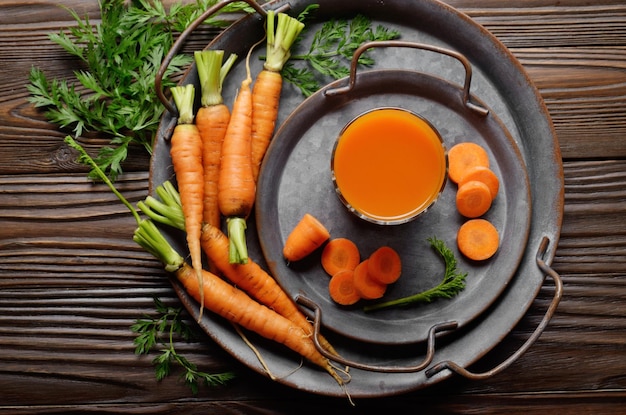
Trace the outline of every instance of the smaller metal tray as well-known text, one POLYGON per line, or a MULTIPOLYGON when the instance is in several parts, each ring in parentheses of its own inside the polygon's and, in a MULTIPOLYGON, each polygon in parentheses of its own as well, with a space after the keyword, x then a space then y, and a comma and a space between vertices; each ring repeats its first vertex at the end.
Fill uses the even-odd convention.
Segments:
POLYGON ((465 59, 454 52, 426 45, 396 41, 371 43, 360 48, 384 47, 418 55, 426 49, 455 57, 464 63, 467 73, 465 85, 455 85, 431 75, 405 70, 373 70, 357 73, 354 65, 352 77, 328 85, 306 100, 292 112, 276 133, 263 164, 257 189, 256 220, 261 247, 272 274, 293 298, 302 295, 316 303, 323 312, 322 326, 354 340, 382 344, 404 344, 425 341, 431 326, 452 320, 461 328, 486 310, 505 288, 517 269, 527 244, 531 213, 530 186, 521 154, 504 125, 475 97, 470 97, 471 68, 465 59), (488 261, 474 262, 464 259, 456 247, 456 232, 467 219, 457 212, 455 202, 457 185, 449 181, 439 199, 430 209, 412 222, 394 226, 377 225, 358 219, 343 206, 337 196, 331 179, 330 162, 333 145, 342 128, 359 113, 375 108, 388 106, 404 108, 423 116, 439 131, 447 148, 464 141, 476 142, 487 150, 493 170, 501 180, 500 192, 485 217, 498 228, 501 238, 499 252, 488 261), (403 261, 403 271, 399 281, 388 287, 384 300, 408 296, 436 286, 443 278, 445 267, 443 261, 429 244, 428 237, 441 238, 456 254, 459 269, 468 272, 465 290, 452 299, 441 299, 428 304, 369 312, 363 312, 364 301, 352 307, 339 306, 331 300, 328 291, 329 277, 321 267, 319 252, 300 263, 287 264, 282 256, 282 248, 289 233, 305 213, 312 214, 328 227, 332 238, 346 237, 357 243, 363 259, 384 244, 397 250, 403 261))

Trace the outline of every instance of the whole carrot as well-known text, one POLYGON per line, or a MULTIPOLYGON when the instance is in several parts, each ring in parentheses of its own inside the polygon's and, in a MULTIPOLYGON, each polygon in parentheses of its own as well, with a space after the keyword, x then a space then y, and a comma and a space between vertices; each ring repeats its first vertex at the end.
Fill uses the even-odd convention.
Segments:
POLYGON ((257 179, 262 161, 274 132, 278 111, 283 79, 280 72, 290 55, 290 48, 304 27, 303 23, 283 13, 276 14, 271 9, 267 14, 266 36, 267 40, 267 56, 263 69, 256 77, 252 92, 252 136, 251 149, 253 174, 256 181, 257 179))
POLYGON ((255 200, 256 186, 253 175, 251 161, 251 122, 252 118, 251 81, 250 73, 248 69, 248 76, 243 80, 232 108, 230 121, 227 128, 222 147, 222 154, 218 184, 218 204, 220 211, 227 219, 228 234, 230 242, 229 251, 230 263, 244 263, 248 261, 248 256, 245 232, 246 226, 246 219, 250 213, 255 200))
POLYGON ((220 50, 195 51, 194 55, 202 93, 201 98, 201 105, 196 114, 195 122, 202 138, 204 183, 204 199, 203 220, 215 226, 220 226, 220 211, 218 205, 218 188, 219 170, 223 141, 230 118, 230 109, 223 103, 222 90, 223 81, 235 60, 237 55, 231 55, 224 64, 223 61, 224 51, 220 50))
POLYGON ((322 355, 316 348, 311 338, 304 333, 301 328, 269 308, 260 304, 252 299, 242 291, 224 281, 219 277, 207 271, 203 271, 201 282, 196 277, 196 273, 169 244, 150 220, 143 220, 139 225, 134 235, 134 240, 141 246, 160 260, 168 271, 174 273, 191 297, 198 301, 202 298, 206 299, 206 308, 231 322, 239 325, 269 339, 284 345, 325 370, 342 386, 344 382, 332 366, 329 360, 322 355))
MULTIPOLYGON (((190 84, 185 86, 178 86, 171 89, 173 97, 179 113, 179 117, 170 141, 171 145, 170 153, 180 195, 183 213, 185 220, 185 231, 192 264, 199 283, 202 284, 202 270, 200 238, 203 219, 203 190, 202 143, 199 132, 194 122, 193 106, 195 93, 194 86, 190 84)), ((201 312, 204 305, 204 297, 200 298, 201 312)))

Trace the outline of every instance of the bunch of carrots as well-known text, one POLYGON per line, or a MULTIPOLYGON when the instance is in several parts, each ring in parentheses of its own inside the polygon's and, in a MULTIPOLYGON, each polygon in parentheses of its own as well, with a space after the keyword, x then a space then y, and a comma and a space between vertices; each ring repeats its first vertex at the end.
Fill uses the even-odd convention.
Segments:
POLYGON ((321 252, 321 266, 330 277, 328 288, 330 297, 339 305, 353 305, 362 299, 367 300, 380 299, 385 293, 388 285, 397 281, 401 275, 401 258, 395 250, 388 246, 382 246, 375 251, 367 258, 362 260, 358 246, 351 240, 345 237, 330 239, 330 233, 324 225, 310 213, 306 213, 290 232, 283 248, 283 255, 287 261, 292 262, 301 260, 312 253, 326 243, 321 252))
MULTIPOLYGON (((172 246, 162 234, 155 222, 162 223, 184 231, 186 227, 182 203, 182 196, 169 181, 156 188, 157 198, 150 196, 137 204, 137 210, 118 192, 114 185, 80 145, 69 136, 64 141, 80 153, 81 159, 87 161, 133 215, 138 225, 133 236, 134 241, 160 261, 166 270, 175 276, 192 298, 199 302, 204 299, 208 310, 263 337, 277 342, 287 347, 326 371, 343 387, 346 381, 340 375, 329 359, 318 350, 312 337, 313 328, 293 302, 280 288, 274 279, 252 261, 242 265, 229 263, 227 253, 228 239, 220 230, 207 223, 205 225, 210 231, 203 233, 202 243, 208 255, 233 283, 229 283, 215 273, 202 269, 199 281, 196 272, 172 246), (143 212, 148 218, 143 220, 138 213, 143 212)), ((337 353, 321 335, 319 341, 329 353, 337 353)))
MULTIPOLYGON (((221 220, 225 217, 228 233, 228 258, 230 264, 245 264, 249 261, 246 239, 246 221, 254 205, 259 168, 275 128, 282 85, 281 69, 290 56, 289 50, 304 27, 303 23, 285 14, 268 11, 266 32, 267 54, 263 69, 258 74, 253 84, 249 63, 250 53, 246 61, 247 76, 241 83, 231 111, 223 101, 222 90, 224 80, 238 56, 232 55, 224 62, 224 50, 208 50, 194 53, 201 87, 201 105, 194 117, 195 90, 192 84, 172 88, 172 95, 179 114, 176 126, 172 134, 170 153, 182 204, 187 242, 193 267, 200 287, 201 311, 204 306, 202 268, 202 253, 201 240, 203 225, 207 224, 215 228, 221 228, 221 220)), ((215 271, 214 265, 210 263, 210 269, 215 271)))
MULTIPOLYGON (((248 257, 245 232, 247 219, 254 204, 259 168, 274 131, 282 86, 280 71, 289 57, 289 50, 305 25, 287 14, 267 11, 267 59, 253 84, 248 56, 246 62, 246 77, 241 83, 231 111, 223 101, 222 92, 223 81, 237 58, 234 54, 224 62, 224 50, 208 50, 194 53, 201 87, 201 105, 194 118, 195 89, 191 84, 172 88, 172 95, 179 114, 171 139, 170 153, 179 190, 167 182, 156 190, 164 203, 150 197, 138 206, 151 220, 141 221, 134 240, 164 263, 165 269, 173 273, 191 296, 200 303, 200 317, 204 307, 215 313, 260 335, 285 345, 324 369, 340 384, 345 383, 328 359, 316 349, 312 337, 313 327, 293 301, 264 269, 248 257), (185 231, 191 260, 191 266, 166 242, 152 219, 185 231), (202 252, 207 256, 210 270, 203 269, 202 252), (223 233, 221 228, 222 218, 226 220, 228 234, 223 233)), ((328 353, 336 355, 336 351, 323 336, 318 336, 319 342, 328 353)))
POLYGON ((499 180, 495 173, 490 169, 490 163, 488 154, 484 148, 478 144, 471 142, 460 142, 452 147, 448 152, 449 170, 448 174, 451 181, 457 184, 456 205, 458 212, 468 219, 459 229, 457 236, 457 244, 461 253, 470 259, 480 261, 491 258, 497 251, 499 246, 499 234, 497 228, 489 221, 480 217, 488 212, 499 191, 499 180))

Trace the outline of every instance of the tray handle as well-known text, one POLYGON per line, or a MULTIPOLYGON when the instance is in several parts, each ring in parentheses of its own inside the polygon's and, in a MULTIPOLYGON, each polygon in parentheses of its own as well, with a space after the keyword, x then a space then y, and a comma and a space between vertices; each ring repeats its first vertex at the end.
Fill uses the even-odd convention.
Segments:
POLYGON ((163 78, 172 60, 176 56, 190 34, 202 23, 211 16, 226 6, 237 1, 243 1, 253 8, 260 16, 265 17, 266 13, 265 9, 253 0, 224 0, 218 2, 214 5, 206 10, 191 23, 179 36, 174 42, 163 60, 155 77, 155 87, 157 96, 168 112, 174 117, 178 117, 178 111, 176 108, 166 96, 162 84, 163 78))
POLYGON ((463 90, 463 101, 466 107, 481 116, 485 116, 489 113, 488 109, 471 102, 470 85, 471 87, 472 70, 471 65, 465 56, 457 52, 437 46, 407 41, 389 40, 391 41, 372 41, 364 43, 357 48, 354 53, 351 62, 349 78, 349 82, 347 86, 334 88, 330 88, 324 91, 325 96, 334 96, 346 93, 353 89, 357 79, 357 73, 358 61, 361 55, 369 49, 379 47, 403 47, 426 50, 443 54, 457 59, 463 66, 465 70, 465 76, 463 90))
POLYGON ((442 371, 448 369, 466 378, 473 380, 481 380, 489 378, 499 373, 508 367, 530 348, 543 332, 554 314, 562 296, 563 286, 561 278, 558 273, 545 263, 543 256, 546 252, 549 241, 547 237, 543 237, 536 256, 536 261, 538 266, 543 272, 554 280, 555 286, 555 292, 552 301, 540 323, 523 345, 505 360, 490 370, 480 373, 471 372, 455 363, 451 361, 441 361, 425 371, 426 378, 429 378, 442 371))
POLYGON ((435 352, 435 343, 436 335, 441 332, 453 330, 457 328, 458 324, 454 321, 439 323, 434 325, 429 329, 426 354, 422 362, 414 366, 379 366, 361 363, 346 359, 326 351, 321 345, 319 341, 320 330, 321 328, 322 312, 319 306, 312 300, 299 294, 296 298, 296 302, 314 311, 314 319, 313 326, 314 328, 313 339, 316 349, 324 356, 333 361, 351 368, 359 369, 369 371, 389 373, 407 373, 418 372, 426 368, 432 362, 435 352))

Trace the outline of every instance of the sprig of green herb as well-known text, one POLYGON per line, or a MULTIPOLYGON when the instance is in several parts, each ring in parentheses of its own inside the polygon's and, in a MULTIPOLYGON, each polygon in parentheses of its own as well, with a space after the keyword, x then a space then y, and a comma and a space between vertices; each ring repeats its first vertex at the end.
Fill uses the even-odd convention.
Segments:
MULTIPOLYGON (((397 39, 400 35, 399 31, 393 30, 381 25, 373 26, 372 21, 366 16, 360 14, 351 19, 335 19, 324 22, 321 27, 314 33, 308 50, 297 54, 297 51, 302 49, 302 36, 293 48, 294 52, 289 61, 282 71, 283 78, 297 87, 305 96, 309 96, 319 89, 322 81, 329 78, 336 79, 343 78, 349 74, 350 61, 357 48, 365 42, 397 39), (296 64, 300 60, 308 65, 303 66, 296 64)), ((359 64, 365 66, 371 66, 376 62, 367 52, 359 57, 359 64)), ((311 10, 305 9, 300 18, 306 20, 310 18, 311 10)))
POLYGON ((160 353, 153 360, 156 378, 159 381, 168 376, 171 372, 173 363, 183 367, 184 372, 181 377, 190 388, 194 394, 198 393, 200 384, 213 386, 224 385, 235 376, 233 372, 209 373, 199 370, 197 366, 188 360, 175 349, 175 341, 181 339, 188 342, 193 339, 194 334, 190 327, 183 319, 182 308, 166 306, 159 298, 153 298, 158 315, 154 317, 146 315, 143 319, 139 319, 131 326, 131 330, 138 335, 134 338, 135 350, 136 355, 149 354, 155 347, 159 347, 160 353))
MULTIPOLYGON (((48 120, 64 129, 70 129, 75 137, 91 132, 105 135, 111 142, 101 148, 95 160, 99 167, 114 180, 123 170, 122 165, 127 157, 130 146, 135 143, 151 154, 153 141, 164 107, 157 97, 154 86, 156 75, 164 58, 174 41, 174 33, 182 31, 204 11, 219 0, 199 0, 195 3, 184 4, 174 3, 168 11, 159 0, 139 0, 131 2, 120 0, 101 0, 101 19, 100 23, 92 24, 88 17, 82 18, 72 9, 67 10, 76 21, 76 25, 58 33, 49 34, 49 38, 71 55, 81 59, 85 68, 74 72, 75 79, 59 79, 49 80, 43 70, 33 67, 30 73, 28 89, 31 95, 30 100, 35 106, 45 109, 48 120)), ((174 85, 171 78, 192 62, 192 57, 181 54, 173 58, 163 78, 164 89, 174 85)), ((237 2, 225 7, 219 12, 249 11, 249 6, 237 2)), ((215 16, 208 23, 220 27, 227 24, 215 16)), ((92 170, 90 177, 97 177, 92 170)))
POLYGON ((443 259, 445 263, 445 271, 443 280, 437 286, 422 292, 413 295, 363 307, 365 311, 373 311, 386 308, 406 306, 418 303, 429 303, 440 298, 449 299, 455 296, 465 288, 465 280, 467 276, 467 272, 461 272, 457 270, 457 260, 451 250, 447 247, 443 241, 434 237, 427 239, 431 245, 443 259))

